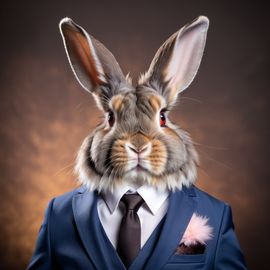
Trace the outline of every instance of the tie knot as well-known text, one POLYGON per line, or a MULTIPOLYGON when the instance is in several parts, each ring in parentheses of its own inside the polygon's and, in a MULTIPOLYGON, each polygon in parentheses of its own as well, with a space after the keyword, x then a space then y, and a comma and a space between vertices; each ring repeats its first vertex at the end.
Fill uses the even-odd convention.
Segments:
POLYGON ((137 212, 144 202, 143 198, 138 194, 125 194, 121 199, 121 201, 125 204, 126 208, 126 210, 135 210, 133 211, 137 212))

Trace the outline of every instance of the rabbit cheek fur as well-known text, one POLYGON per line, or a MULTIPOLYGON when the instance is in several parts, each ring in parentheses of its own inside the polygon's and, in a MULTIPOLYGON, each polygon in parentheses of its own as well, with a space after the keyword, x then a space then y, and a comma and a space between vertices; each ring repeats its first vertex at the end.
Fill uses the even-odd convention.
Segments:
POLYGON ((79 175, 79 179, 91 189, 107 190, 105 189, 113 190, 115 186, 124 182, 128 182, 139 185, 146 183, 161 188, 166 188, 173 189, 179 187, 183 184, 189 184, 196 180, 196 165, 198 162, 198 156, 187 133, 167 120, 166 127, 160 127, 159 122, 159 113, 162 108, 161 105, 165 105, 165 101, 154 92, 148 96, 145 94, 141 95, 133 92, 129 92, 123 96, 114 97, 110 103, 111 109, 114 113, 116 118, 114 126, 111 129, 106 122, 97 127, 93 134, 87 137, 78 153, 76 170, 79 175), (139 161, 139 168, 137 154, 130 150, 131 145, 136 147, 136 149, 146 149, 140 154, 139 161))
POLYGON ((182 185, 188 186, 195 182, 197 175, 198 156, 188 133, 172 123, 168 118, 168 112, 173 106, 179 93, 185 89, 192 81, 198 69, 203 52, 209 22, 206 17, 200 16, 197 20, 183 27, 166 41, 157 52, 148 70, 139 80, 137 84, 133 86, 129 77, 124 77, 120 68, 113 55, 99 42, 92 37, 81 27, 68 18, 63 19, 60 23, 60 29, 69 61, 76 77, 85 90, 93 94, 98 106, 104 113, 104 120, 90 135, 86 137, 78 152, 75 168, 79 181, 91 190, 113 190, 116 186, 128 182, 136 186, 146 184, 154 186, 160 189, 166 189, 173 190, 177 188, 181 189, 182 185), (161 111, 165 115, 166 125, 160 125, 161 111))

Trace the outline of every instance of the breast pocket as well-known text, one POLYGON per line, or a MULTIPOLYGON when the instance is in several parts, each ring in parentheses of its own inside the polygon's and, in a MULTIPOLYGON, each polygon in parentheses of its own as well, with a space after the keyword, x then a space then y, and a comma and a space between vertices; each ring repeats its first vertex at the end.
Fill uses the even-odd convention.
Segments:
POLYGON ((175 270, 179 269, 184 270, 195 270, 204 269, 205 265, 206 257, 206 253, 202 254, 194 255, 172 255, 163 269, 164 270, 175 270))

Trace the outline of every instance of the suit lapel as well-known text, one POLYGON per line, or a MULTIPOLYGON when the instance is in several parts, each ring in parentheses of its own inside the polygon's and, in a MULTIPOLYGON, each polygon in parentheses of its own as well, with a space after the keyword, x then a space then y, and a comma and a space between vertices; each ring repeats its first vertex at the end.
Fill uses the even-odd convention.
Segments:
POLYGON ((157 244, 155 248, 146 265, 145 270, 149 270, 153 269, 158 270, 162 268, 166 263, 171 255, 175 252, 176 248, 179 243, 192 216, 192 215, 196 209, 197 204, 193 197, 196 196, 193 187, 186 189, 188 188, 183 187, 182 191, 178 190, 170 194, 168 212, 167 210, 166 219, 157 244))
POLYGON ((98 216, 97 207, 98 194, 94 192, 85 191, 85 192, 78 194, 73 197, 72 205, 73 209, 73 213, 75 221, 81 240, 91 260, 97 269, 110 269, 111 267, 115 267, 115 269, 125 269, 117 257, 116 253, 110 254, 107 244, 102 233, 101 226, 98 216))
POLYGON ((85 191, 85 192, 74 195, 72 203, 74 219, 82 242, 91 260, 98 270, 99 268, 100 270, 99 261, 100 261, 98 252, 94 249, 92 248, 93 246, 92 240, 93 238, 92 233, 92 229, 93 225, 91 219, 91 215, 93 210, 93 206, 95 198, 95 194, 85 191))

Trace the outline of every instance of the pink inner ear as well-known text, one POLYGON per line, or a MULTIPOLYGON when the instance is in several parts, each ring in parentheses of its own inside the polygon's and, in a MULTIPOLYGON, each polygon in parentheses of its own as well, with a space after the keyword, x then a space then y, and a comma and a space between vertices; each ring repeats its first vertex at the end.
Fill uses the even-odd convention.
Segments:
POLYGON ((104 71, 97 55, 96 50, 93 44, 93 39, 89 35, 83 28, 76 24, 69 18, 63 18, 60 23, 60 31, 62 35, 66 52, 72 69, 76 78, 84 89, 88 91, 93 93, 97 87, 103 83, 106 83, 106 80, 104 76, 104 71))
POLYGON ((193 245, 197 243, 204 244, 213 237, 213 228, 207 224, 208 220, 208 218, 201 216, 200 216, 195 213, 194 213, 183 236, 183 237, 180 242, 180 244, 184 243, 187 246, 193 245))
POLYGON ((174 47, 173 56, 170 58, 172 59, 168 67, 167 72, 167 79, 171 79, 169 84, 173 84, 182 85, 185 78, 183 77, 187 72, 188 69, 193 67, 190 65, 190 61, 193 56, 194 58, 194 44, 195 44, 194 40, 196 37, 190 33, 185 33, 185 35, 184 40, 180 40, 182 41, 177 40, 175 45, 174 47))
POLYGON ((66 45, 69 55, 69 57, 76 75, 79 81, 85 86, 89 89, 95 87, 101 83, 97 69, 95 60, 94 51, 90 51, 90 46, 88 43, 87 37, 85 36, 75 28, 75 26, 66 25, 63 29, 63 33, 65 38, 66 45))
POLYGON ((200 64, 204 49, 209 22, 207 18, 200 16, 196 21, 189 25, 183 27, 177 34, 175 43, 173 47, 172 55, 169 60, 168 65, 164 73, 165 75, 165 81, 169 82, 168 86, 174 93, 176 95, 187 88, 193 80, 196 74, 200 64))

